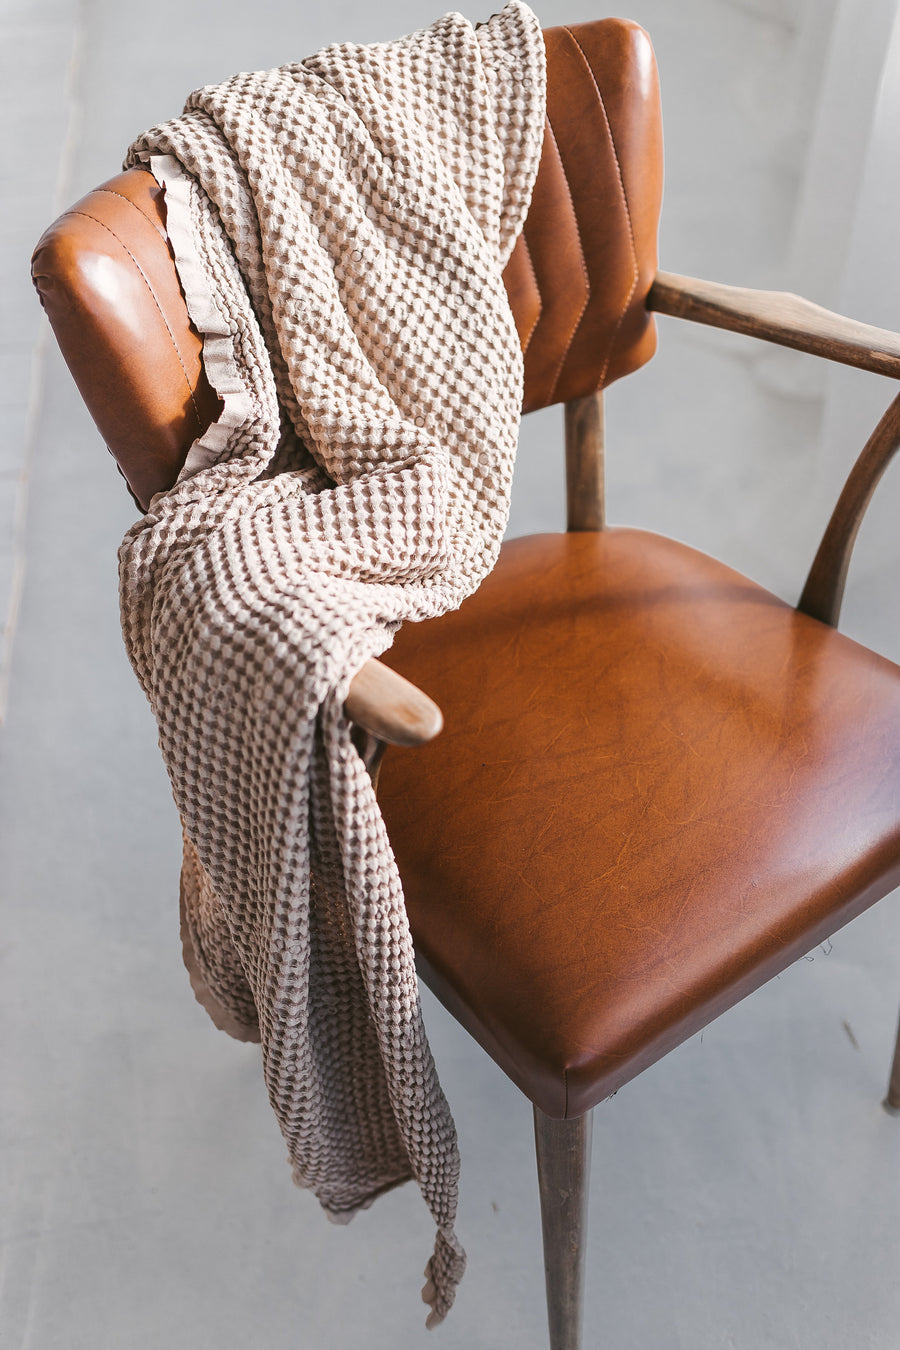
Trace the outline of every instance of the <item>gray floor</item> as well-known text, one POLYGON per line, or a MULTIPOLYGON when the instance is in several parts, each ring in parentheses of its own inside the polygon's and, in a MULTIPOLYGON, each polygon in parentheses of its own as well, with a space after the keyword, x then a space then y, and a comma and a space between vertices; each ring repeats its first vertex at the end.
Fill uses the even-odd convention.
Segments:
MULTIPOLYGON (((3 904, 0 1336, 2 1350, 219 1350, 426 1346, 418 1279, 432 1239, 428 1217, 412 1186, 387 1196, 346 1230, 327 1225, 312 1198, 293 1189, 261 1082, 257 1052, 217 1034, 193 1001, 180 962, 177 933, 178 830, 148 711, 123 655, 116 617, 115 549, 133 511, 52 345, 47 344, 25 274, 28 249, 56 208, 115 171, 124 146, 144 125, 176 111, 186 90, 244 68, 292 59, 333 38, 378 39, 425 23, 438 11, 423 0, 396 0, 376 10, 343 1, 321 10, 277 0, 157 3, 152 12, 121 0, 7 0, 0 17, 4 112, 22 131, 3 140, 3 178, 16 186, 3 222, 0 354, 0 603, 11 661, 7 718, 0 735, 0 898, 3 904)), ((894 1350, 900 1324, 900 1123, 880 1110, 900 991, 900 931, 889 899, 597 1110, 586 1344, 626 1350, 894 1350)), ((743 342, 662 323, 660 358, 609 396, 611 515, 688 538, 794 599, 822 519, 814 492, 825 396, 798 391, 789 367, 765 367, 743 342)), ((791 240, 820 62, 798 4, 641 0, 631 10, 653 33, 663 74, 669 152, 663 256, 666 267, 756 285, 778 280, 791 240)), ((459 1126, 464 1165, 460 1226, 471 1264, 452 1315, 432 1342, 454 1350, 546 1344, 528 1104, 426 993, 426 1016, 440 1071, 459 1126)), ((897 657, 897 588, 890 573, 896 483, 889 476, 848 596, 846 629, 897 657)), ((558 410, 525 423, 511 531, 559 527, 562 513, 558 410)), ((593 16, 586 2, 542 7, 545 24, 593 16)), ((870 387, 872 411, 888 399, 879 380, 853 375, 870 387)))

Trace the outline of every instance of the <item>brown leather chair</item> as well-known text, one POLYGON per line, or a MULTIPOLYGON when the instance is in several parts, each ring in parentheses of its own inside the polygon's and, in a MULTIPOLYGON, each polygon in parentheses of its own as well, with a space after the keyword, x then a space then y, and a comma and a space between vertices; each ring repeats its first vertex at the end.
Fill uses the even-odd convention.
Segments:
MULTIPOLYGON (((708 556, 652 533, 604 527, 601 389, 646 362, 655 348, 654 310, 736 330, 896 377, 900 375, 900 337, 839 318, 792 296, 745 291, 656 272, 655 246, 662 171, 657 79, 650 41, 633 23, 608 20, 546 32, 550 90, 545 147, 530 215, 505 277, 525 353, 525 411, 564 401, 569 532, 513 540, 477 594, 444 618, 404 628, 384 663, 370 662, 353 682, 347 703, 374 774, 385 743, 422 746, 415 752, 389 750, 381 765, 379 795, 402 874, 422 977, 534 1103, 552 1350, 578 1347, 591 1113, 594 1105, 900 883, 900 669, 834 631, 850 550, 864 508, 900 437, 900 401, 892 404, 850 475, 796 609, 708 556)), ((75 380, 140 505, 173 483, 190 443, 217 414, 166 242, 164 200, 149 173, 132 169, 87 196, 47 230, 34 255, 34 279, 75 380)), ((888 1102, 900 1106, 900 1062, 896 1061, 888 1102)))

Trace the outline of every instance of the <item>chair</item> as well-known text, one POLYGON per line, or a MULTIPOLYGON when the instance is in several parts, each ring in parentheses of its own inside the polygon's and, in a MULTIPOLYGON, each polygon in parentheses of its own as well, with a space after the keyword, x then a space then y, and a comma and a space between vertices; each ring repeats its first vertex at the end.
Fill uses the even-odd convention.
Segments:
MULTIPOLYGON (((552 1350, 576 1350, 581 1343, 581 1296, 593 1106, 900 883, 900 668, 835 632, 850 552, 864 508, 900 439, 900 400, 893 402, 850 473, 796 609, 717 561, 675 541, 637 530, 606 528, 604 518, 602 389, 647 361, 655 348, 654 311, 738 331, 891 376, 900 377, 900 337, 840 318, 793 296, 737 289, 657 272, 655 242, 661 187, 661 129, 654 58, 646 33, 626 21, 607 20, 546 32, 549 93, 545 146, 530 214, 505 276, 525 355, 524 411, 564 402, 569 532, 512 540, 480 590, 455 613, 402 630, 383 662, 371 662, 356 676, 346 703, 373 774, 402 875, 422 978, 533 1103, 552 1350)), ((149 173, 131 169, 90 194, 47 230, 34 255, 34 280, 78 386, 140 505, 173 482, 190 443, 217 413, 166 243, 164 201, 149 173)), ((900 1109, 900 1049, 886 1103, 900 1109)))

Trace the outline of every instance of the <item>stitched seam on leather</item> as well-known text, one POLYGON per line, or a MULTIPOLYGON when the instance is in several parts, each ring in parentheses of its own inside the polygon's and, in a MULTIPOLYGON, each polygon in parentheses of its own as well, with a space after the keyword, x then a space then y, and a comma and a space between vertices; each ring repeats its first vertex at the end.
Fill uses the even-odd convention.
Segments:
POLYGON ((168 333, 185 379, 190 399, 195 415, 198 427, 202 431, 203 425, 181 354, 169 323, 154 291, 142 267, 131 251, 111 228, 103 221, 82 210, 73 210, 66 214, 79 215, 92 220, 112 235, 132 260, 147 288, 156 306, 168 333))
POLYGON ((536 292, 538 299, 538 311, 528 331, 522 344, 523 357, 527 350, 543 310, 543 303, 533 262, 525 233, 523 229, 521 238, 525 257, 531 277, 534 282, 536 292))
POLYGON ((639 279, 639 272, 633 226, 619 158, 604 101, 595 74, 579 41, 570 27, 565 26, 584 62, 596 90, 599 103, 613 155, 619 189, 627 224, 634 272, 632 285, 614 328, 602 370, 598 387, 602 387, 609 367, 616 338, 633 299, 639 279))
POLYGON ((565 170, 565 166, 552 125, 548 116, 547 125, 557 153, 567 194, 572 208, 572 214, 579 246, 579 259, 585 283, 586 293, 583 304, 570 331, 569 336, 555 371, 553 381, 547 401, 548 406, 554 402, 554 398, 561 374, 579 326, 589 303, 591 294, 591 287, 573 194, 565 170))
POLYGON ((153 226, 157 233, 162 235, 158 224, 131 199, 114 189, 104 186, 95 189, 96 192, 103 192, 110 195, 114 195, 131 205, 147 222, 153 226))

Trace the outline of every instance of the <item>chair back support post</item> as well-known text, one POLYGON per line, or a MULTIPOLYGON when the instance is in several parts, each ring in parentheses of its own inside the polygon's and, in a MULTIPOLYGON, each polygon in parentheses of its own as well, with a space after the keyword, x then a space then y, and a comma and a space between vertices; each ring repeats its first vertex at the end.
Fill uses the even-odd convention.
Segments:
POLYGON ((567 532, 595 532, 605 529, 604 436, 604 408, 602 390, 584 397, 570 400, 565 404, 565 443, 567 506, 567 532))
POLYGON ((797 605, 799 611, 833 627, 837 626, 853 547, 865 512, 879 482, 900 444, 900 395, 891 404, 877 425, 850 472, 827 526, 797 605))

